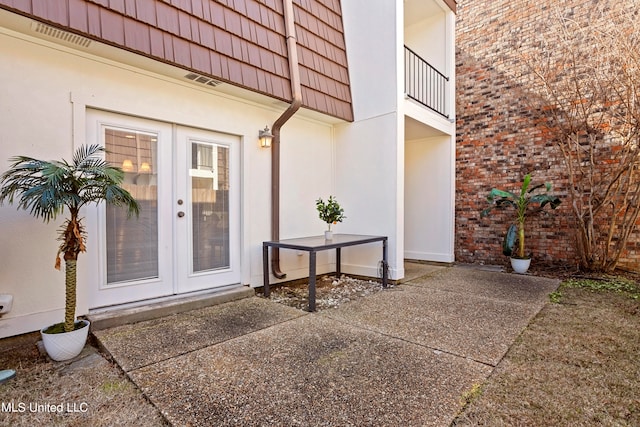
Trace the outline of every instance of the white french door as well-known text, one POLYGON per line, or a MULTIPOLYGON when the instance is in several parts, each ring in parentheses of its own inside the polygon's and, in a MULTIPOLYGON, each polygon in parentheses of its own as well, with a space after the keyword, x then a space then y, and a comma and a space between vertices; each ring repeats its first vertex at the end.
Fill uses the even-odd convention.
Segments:
POLYGON ((175 201, 176 217, 176 238, 177 261, 176 265, 178 278, 176 291, 180 293, 201 290, 216 286, 222 286, 240 282, 239 259, 240 255, 239 240, 240 231, 239 222, 239 176, 238 141, 237 137, 190 128, 178 127, 176 135, 177 143, 177 188, 175 201))
POLYGON ((100 206, 96 227, 100 237, 97 261, 100 279, 89 291, 90 308, 94 308, 231 285, 240 282, 239 171, 239 139, 233 136, 160 122, 92 110, 88 110, 87 143, 101 143, 106 149, 105 160, 122 168, 125 173, 124 186, 140 204, 140 217, 128 218, 125 209, 111 206, 100 206))

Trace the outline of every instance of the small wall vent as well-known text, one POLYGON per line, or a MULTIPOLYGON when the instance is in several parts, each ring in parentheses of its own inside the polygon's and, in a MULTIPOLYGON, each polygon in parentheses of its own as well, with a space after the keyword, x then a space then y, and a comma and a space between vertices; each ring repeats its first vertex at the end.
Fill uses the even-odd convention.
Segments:
POLYGON ((222 82, 213 79, 205 76, 194 73, 190 73, 184 76, 184 77, 188 79, 201 84, 210 86, 215 87, 221 84, 222 82))
POLYGON ((32 22, 32 29, 36 32, 54 38, 61 40, 65 42, 79 46, 84 48, 88 48, 91 44, 91 40, 84 37, 61 30, 47 25, 39 22, 32 22))

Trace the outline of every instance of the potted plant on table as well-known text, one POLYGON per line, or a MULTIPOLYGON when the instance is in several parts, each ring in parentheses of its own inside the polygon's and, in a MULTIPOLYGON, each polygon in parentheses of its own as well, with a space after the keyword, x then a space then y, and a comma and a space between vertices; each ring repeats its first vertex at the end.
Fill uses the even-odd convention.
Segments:
POLYGON ((325 239, 331 240, 333 236, 331 229, 331 224, 336 224, 346 218, 344 214, 344 210, 335 199, 333 196, 330 196, 326 203, 320 198, 316 200, 316 208, 318 212, 319 218, 327 224, 328 228, 325 232, 325 239))
POLYGON ((41 330, 44 346, 50 357, 55 360, 66 360, 77 356, 83 348, 87 338, 89 322, 87 320, 75 321, 76 301, 76 264, 79 253, 86 251, 86 236, 79 210, 86 205, 104 202, 118 206, 126 207, 130 216, 139 214, 139 205, 130 194, 120 186, 124 178, 124 172, 116 167, 110 166, 102 157, 103 147, 96 145, 84 145, 75 150, 71 164, 66 161, 44 161, 24 156, 18 156, 11 159, 12 165, 0 178, 0 205, 7 201, 12 205, 16 197, 18 209, 30 210, 31 215, 47 223, 68 208, 69 216, 60 230, 59 239, 61 243, 56 257, 55 268, 60 270, 61 265, 60 255, 65 259, 65 310, 64 321, 41 330))
POLYGON ((527 174, 524 178, 519 194, 495 188, 492 189, 487 197, 490 206, 485 209, 481 212, 481 217, 486 217, 493 208, 513 208, 516 214, 515 221, 509 226, 506 234, 503 240, 503 254, 510 257, 513 270, 517 273, 524 274, 528 270, 531 260, 531 256, 525 252, 525 223, 527 214, 530 208, 536 207, 534 213, 540 212, 547 204, 554 210, 561 202, 559 197, 549 194, 551 187, 550 183, 539 184, 530 187, 531 183, 531 175, 527 174), (544 193, 533 194, 537 191, 542 189, 546 189, 544 193), (517 252, 514 252, 515 242, 518 242, 517 252))

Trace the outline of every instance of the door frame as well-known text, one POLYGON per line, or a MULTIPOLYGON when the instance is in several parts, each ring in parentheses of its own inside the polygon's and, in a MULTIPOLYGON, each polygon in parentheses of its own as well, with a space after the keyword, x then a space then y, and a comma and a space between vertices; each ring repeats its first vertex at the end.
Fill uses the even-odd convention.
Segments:
POLYGON ((99 134, 104 125, 147 132, 158 133, 157 161, 160 175, 164 170, 166 176, 159 178, 158 193, 158 222, 159 278, 107 285, 106 260, 106 209, 104 205, 86 212, 86 221, 89 238, 95 241, 90 244, 91 259, 88 264, 91 271, 96 272, 90 280, 87 295, 88 309, 94 309, 172 296, 191 292, 222 288, 241 283, 242 272, 241 267, 242 242, 241 211, 242 192, 241 181, 241 137, 220 132, 122 113, 106 111, 96 108, 87 107, 85 117, 87 142, 92 142, 90 135, 97 136, 97 141, 104 146, 104 135, 99 134), (235 276, 233 282, 206 287, 188 286, 180 286, 179 281, 177 239, 178 228, 177 221, 178 206, 175 202, 178 198, 178 180, 177 151, 180 146, 178 139, 178 129, 187 129, 210 135, 220 135, 233 141, 234 149, 230 151, 230 171, 234 168, 237 206, 234 228, 229 231, 233 249, 230 255, 230 266, 235 276), (162 141, 171 147, 159 147, 162 141), (154 286, 162 288, 156 292, 154 286), (170 226, 161 226, 169 222, 170 226), (162 189, 159 182, 163 182, 162 189))

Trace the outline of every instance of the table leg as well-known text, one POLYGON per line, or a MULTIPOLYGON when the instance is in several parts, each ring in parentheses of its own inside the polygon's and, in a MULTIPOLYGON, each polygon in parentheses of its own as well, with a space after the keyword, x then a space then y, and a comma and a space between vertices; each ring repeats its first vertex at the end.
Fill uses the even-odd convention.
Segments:
POLYGON ((270 297, 269 278, 269 265, 268 246, 263 243, 263 277, 264 293, 265 297, 270 297))
POLYGON ((312 250, 309 254, 309 304, 308 311, 313 313, 316 309, 316 252, 312 250))
POLYGON ((336 248, 336 275, 338 279, 340 278, 341 274, 341 248, 336 248))
POLYGON ((383 287, 386 288, 388 284, 388 267, 387 252, 388 254, 387 245, 387 241, 386 239, 382 241, 383 245, 383 267, 382 265, 383 272, 382 276, 383 283, 383 287))

